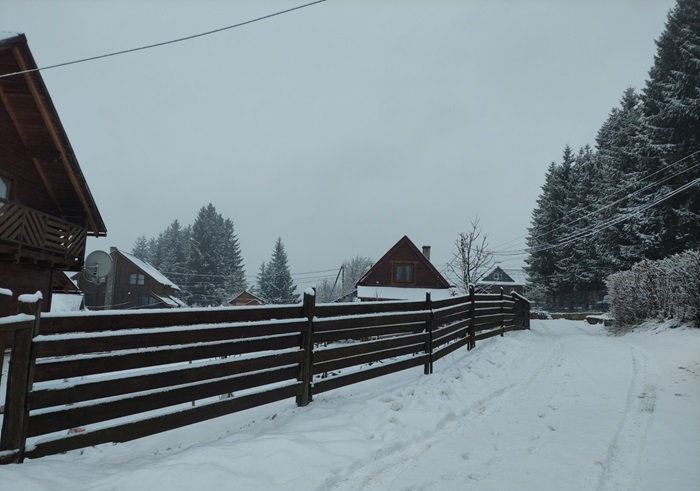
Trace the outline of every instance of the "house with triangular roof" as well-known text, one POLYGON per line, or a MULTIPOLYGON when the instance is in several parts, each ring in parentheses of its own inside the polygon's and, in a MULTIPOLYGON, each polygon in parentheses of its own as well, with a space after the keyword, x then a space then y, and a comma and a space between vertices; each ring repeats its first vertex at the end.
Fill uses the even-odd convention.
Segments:
POLYGON ((500 293, 502 287, 505 294, 509 294, 515 292, 521 295, 525 294, 527 280, 527 276, 525 272, 522 268, 518 269, 503 269, 498 266, 482 279, 475 284, 477 290, 486 293, 500 293))
POLYGON ((228 303, 233 306, 257 306, 265 304, 264 300, 259 297, 248 291, 244 291, 232 297, 234 298, 228 303))
POLYGON ((177 296, 182 292, 179 287, 153 266, 131 254, 113 247, 109 249, 113 266, 111 271, 106 277, 91 281, 86 275, 81 275, 78 281, 81 290, 85 297, 85 307, 91 310, 116 309, 173 308, 188 306, 177 296))
POLYGON ((435 300, 447 298, 453 295, 453 288, 448 281, 435 267, 430 261, 430 246, 424 246, 421 252, 408 237, 404 236, 379 259, 360 279, 357 284, 357 294, 359 299, 363 301, 390 300, 425 300, 427 291, 431 293, 431 299, 435 300))
POLYGON ((54 273, 61 271, 80 271, 84 265, 87 236, 99 237, 106 235, 106 228, 47 89, 23 34, 0 33, 0 75, 6 75, 0 79, 0 287, 13 291, 14 304, 19 294, 42 292, 42 310, 48 311, 51 305, 54 273))

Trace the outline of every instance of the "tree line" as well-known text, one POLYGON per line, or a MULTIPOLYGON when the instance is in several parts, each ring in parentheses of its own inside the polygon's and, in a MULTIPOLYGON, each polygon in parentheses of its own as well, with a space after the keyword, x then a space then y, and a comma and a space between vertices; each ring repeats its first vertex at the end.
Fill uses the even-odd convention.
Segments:
POLYGON ((550 163, 529 227, 527 269, 536 295, 565 297, 573 302, 578 297, 583 298, 586 292, 604 290, 606 276, 628 268, 645 259, 658 259, 698 247, 700 243, 700 4, 695 0, 679 0, 669 13, 664 31, 656 42, 657 50, 646 84, 640 94, 633 88, 625 89, 618 107, 614 108, 598 131, 594 148, 587 146, 576 151, 566 145, 560 162, 550 163))
MULTIPOLYGON (((191 306, 207 306, 226 305, 235 295, 249 289, 239 241, 235 232, 233 221, 217 212, 212 203, 200 209, 193 224, 183 227, 177 219, 156 237, 147 238, 144 234, 138 237, 131 251, 133 255, 149 263, 176 283, 181 289, 182 300, 191 306)), ((275 244, 270 260, 261 265, 256 284, 249 287, 267 303, 295 303, 300 299, 292 279, 285 248, 279 237, 275 244)))

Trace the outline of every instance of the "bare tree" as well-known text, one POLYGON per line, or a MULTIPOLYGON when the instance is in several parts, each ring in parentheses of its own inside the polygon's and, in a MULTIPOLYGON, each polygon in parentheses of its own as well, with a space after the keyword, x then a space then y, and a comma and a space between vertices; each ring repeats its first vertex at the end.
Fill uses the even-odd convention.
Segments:
POLYGON ((492 252, 489 248, 487 240, 488 235, 482 232, 478 218, 476 218, 470 223, 471 227, 467 232, 460 232, 455 242, 456 251, 452 260, 448 264, 448 268, 459 291, 465 294, 469 293, 469 286, 475 284, 489 272, 495 263, 492 252))

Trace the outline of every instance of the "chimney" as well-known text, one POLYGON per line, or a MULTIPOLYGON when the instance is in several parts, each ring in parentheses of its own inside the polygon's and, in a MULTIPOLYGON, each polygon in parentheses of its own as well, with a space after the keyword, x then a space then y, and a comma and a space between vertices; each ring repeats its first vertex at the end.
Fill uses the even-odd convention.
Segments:
POLYGON ((424 246, 426 245, 422 246, 422 251, 425 257, 429 260, 430 260, 430 254, 431 246, 424 246))

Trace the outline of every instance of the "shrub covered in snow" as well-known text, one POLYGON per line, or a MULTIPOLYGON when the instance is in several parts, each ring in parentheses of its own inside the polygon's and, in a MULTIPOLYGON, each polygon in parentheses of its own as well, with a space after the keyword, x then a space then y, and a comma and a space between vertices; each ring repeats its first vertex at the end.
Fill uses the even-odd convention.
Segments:
POLYGON ((680 322, 691 322, 700 327, 700 251, 694 250, 677 254, 662 260, 653 261, 645 260, 635 264, 630 270, 619 272, 608 276, 606 283, 611 299, 611 313, 618 324, 627 325, 640 322, 647 319, 674 319, 680 322))

